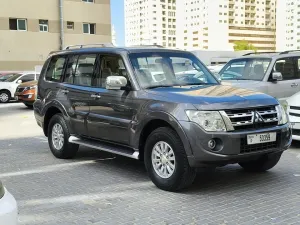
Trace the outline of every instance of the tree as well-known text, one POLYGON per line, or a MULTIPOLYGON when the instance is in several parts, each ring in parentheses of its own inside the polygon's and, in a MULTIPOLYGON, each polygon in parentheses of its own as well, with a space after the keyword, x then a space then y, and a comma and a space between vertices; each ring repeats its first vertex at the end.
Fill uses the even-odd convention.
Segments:
POLYGON ((242 41, 238 41, 234 42, 234 50, 237 51, 248 50, 252 50, 257 51, 257 48, 253 45, 249 43, 245 40, 240 40, 242 41))

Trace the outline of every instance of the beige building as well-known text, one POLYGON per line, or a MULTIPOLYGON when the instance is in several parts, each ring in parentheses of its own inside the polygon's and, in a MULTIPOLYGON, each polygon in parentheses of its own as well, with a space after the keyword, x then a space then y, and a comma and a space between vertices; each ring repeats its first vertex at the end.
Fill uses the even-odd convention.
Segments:
POLYGON ((1 1, 0 12, 0 70, 33 70, 36 65, 42 65, 50 51, 57 50, 63 47, 64 48, 69 45, 110 42, 112 41, 111 30, 110 0, 15 0, 10 0, 8 1, 1 1))

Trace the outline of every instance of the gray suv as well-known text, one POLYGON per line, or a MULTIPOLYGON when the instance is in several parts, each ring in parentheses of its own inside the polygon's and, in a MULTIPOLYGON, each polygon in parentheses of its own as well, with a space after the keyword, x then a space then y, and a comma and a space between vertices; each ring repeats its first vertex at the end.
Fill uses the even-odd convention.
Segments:
POLYGON ((251 89, 268 94, 278 99, 283 100, 291 96, 300 91, 300 50, 295 51, 287 51, 279 53, 262 53, 247 53, 242 57, 231 60, 223 67, 219 73, 220 78, 223 82, 223 84, 229 84, 236 87, 251 89))
POLYGON ((196 168, 223 166, 227 164, 238 163, 247 171, 257 172, 269 170, 277 164, 282 154, 291 144, 291 133, 286 113, 275 98, 258 92, 221 85, 218 81, 196 56, 189 52, 148 46, 120 48, 103 45, 98 47, 79 46, 51 53, 45 63, 38 84, 38 93, 34 108, 36 120, 48 138, 49 145, 54 156, 65 159, 74 157, 81 145, 144 161, 148 174, 156 186, 164 190, 176 191, 191 185, 196 175, 196 168))

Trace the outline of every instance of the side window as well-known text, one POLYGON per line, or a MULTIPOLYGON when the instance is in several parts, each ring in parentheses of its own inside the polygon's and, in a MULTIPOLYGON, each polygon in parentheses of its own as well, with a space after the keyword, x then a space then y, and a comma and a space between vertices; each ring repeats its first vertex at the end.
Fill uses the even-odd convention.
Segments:
POLYGON ((274 66, 273 71, 275 72, 279 72, 282 74, 283 80, 288 80, 297 79, 298 75, 295 74, 295 69, 294 58, 283 58, 285 59, 281 59, 277 60, 274 66))
POLYGON ((35 79, 35 75, 33 74, 30 74, 22 76, 19 80, 22 80, 22 83, 29 82, 29 81, 33 81, 35 79))
POLYGON ((65 55, 60 57, 53 57, 47 69, 46 76, 46 80, 57 82, 60 82, 61 78, 63 74, 63 70, 66 59, 65 55))
POLYGON ((300 58, 297 58, 297 65, 296 69, 297 69, 296 79, 300 79, 300 58))
POLYGON ((73 56, 69 56, 68 61, 66 67, 66 71, 64 81, 66 83, 73 84, 74 82, 74 77, 76 69, 76 67, 78 59, 79 56, 77 55, 71 55, 73 56))
POLYGON ((121 57, 116 55, 114 56, 105 56, 101 57, 100 73, 101 77, 96 77, 96 84, 97 86, 105 88, 106 86, 106 81, 107 77, 112 76, 124 76, 129 82, 129 79, 127 71, 125 67, 125 65, 121 57))
POLYGON ((84 86, 91 86, 94 69, 96 61, 97 55, 80 55, 77 62, 74 77, 74 84, 84 86))

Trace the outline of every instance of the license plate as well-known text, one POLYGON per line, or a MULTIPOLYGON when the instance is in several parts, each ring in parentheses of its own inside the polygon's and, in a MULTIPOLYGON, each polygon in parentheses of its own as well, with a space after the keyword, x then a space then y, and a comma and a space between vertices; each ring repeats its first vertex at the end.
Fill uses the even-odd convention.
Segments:
POLYGON ((249 145, 262 143, 275 142, 276 140, 276 134, 275 132, 273 133, 263 133, 259 134, 247 135, 247 144, 249 145))

